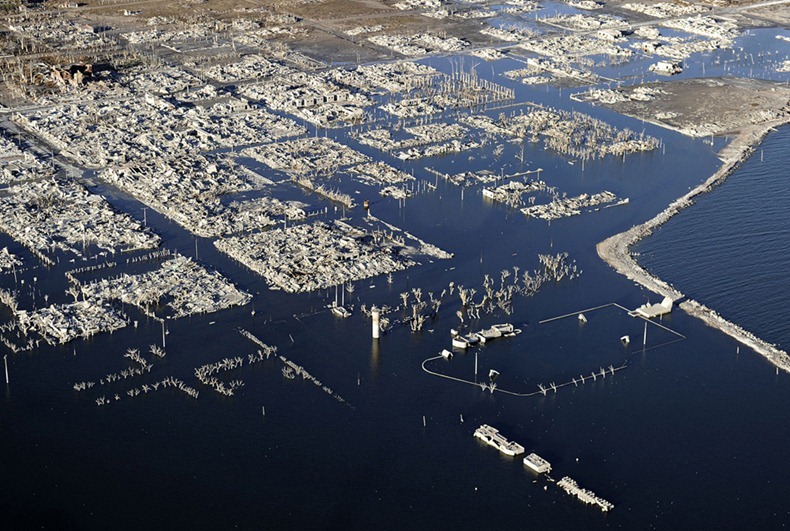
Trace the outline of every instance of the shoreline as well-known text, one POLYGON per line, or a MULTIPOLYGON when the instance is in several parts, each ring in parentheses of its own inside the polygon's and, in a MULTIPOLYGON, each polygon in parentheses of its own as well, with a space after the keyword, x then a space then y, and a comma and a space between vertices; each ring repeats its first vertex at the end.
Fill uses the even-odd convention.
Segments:
MULTIPOLYGON (((743 162, 753 154, 756 148, 771 131, 790 122, 790 117, 785 119, 745 127, 738 131, 733 140, 718 153, 718 157, 724 164, 708 179, 671 203, 667 208, 648 221, 606 239, 596 245, 597 254, 614 270, 644 287, 665 297, 670 297, 674 301, 684 298, 683 294, 666 282, 650 273, 637 263, 630 251, 631 246, 652 234, 653 230, 666 222, 684 209, 692 205, 694 197, 711 191, 720 184, 743 162)), ((736 324, 726 320, 715 311, 696 301, 688 299, 679 304, 680 308, 690 315, 698 318, 708 325, 721 331, 754 350, 778 368, 790 373, 790 356, 783 350, 759 338, 736 324)))

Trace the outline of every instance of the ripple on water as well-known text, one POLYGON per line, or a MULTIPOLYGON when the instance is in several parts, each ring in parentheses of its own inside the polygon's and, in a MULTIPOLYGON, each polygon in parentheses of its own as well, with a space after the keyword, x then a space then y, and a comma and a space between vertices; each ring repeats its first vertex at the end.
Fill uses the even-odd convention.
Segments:
POLYGON ((786 280, 790 274, 790 218, 787 214, 790 195, 786 171, 790 138, 790 125, 767 137, 763 145, 719 187, 699 198, 696 204, 680 213, 634 249, 640 253, 640 262, 653 273, 674 285, 689 297, 715 309, 725 318, 739 324, 765 340, 786 348, 790 343, 790 308, 786 303, 786 280))

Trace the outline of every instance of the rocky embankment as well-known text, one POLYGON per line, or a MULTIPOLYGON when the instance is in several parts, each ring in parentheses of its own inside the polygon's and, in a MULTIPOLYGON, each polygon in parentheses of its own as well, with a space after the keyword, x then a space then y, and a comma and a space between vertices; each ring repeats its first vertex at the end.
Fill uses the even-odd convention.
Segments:
MULTIPOLYGON (((789 118, 743 128, 732 141, 718 155, 724 164, 710 178, 672 203, 655 217, 640 225, 635 226, 624 232, 608 238, 597 245, 597 252, 602 259, 617 271, 648 289, 662 295, 677 300, 683 297, 681 293, 664 281, 652 275, 639 265, 630 252, 631 246, 651 234, 658 227, 685 208, 691 205, 696 196, 710 191, 724 181, 734 169, 751 155, 755 148, 772 129, 790 122, 789 118)), ((688 300, 680 304, 681 309, 702 320, 708 325, 721 330, 745 345, 753 349, 779 368, 790 373, 790 356, 782 350, 723 318, 713 310, 693 300, 688 300)))

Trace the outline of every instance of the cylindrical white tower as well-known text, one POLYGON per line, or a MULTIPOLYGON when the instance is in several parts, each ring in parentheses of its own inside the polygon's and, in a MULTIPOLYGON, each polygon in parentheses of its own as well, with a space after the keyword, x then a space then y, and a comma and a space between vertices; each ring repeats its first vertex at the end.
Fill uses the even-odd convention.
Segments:
POLYGON ((377 340, 380 336, 380 310, 374 305, 371 310, 372 320, 372 337, 377 340))

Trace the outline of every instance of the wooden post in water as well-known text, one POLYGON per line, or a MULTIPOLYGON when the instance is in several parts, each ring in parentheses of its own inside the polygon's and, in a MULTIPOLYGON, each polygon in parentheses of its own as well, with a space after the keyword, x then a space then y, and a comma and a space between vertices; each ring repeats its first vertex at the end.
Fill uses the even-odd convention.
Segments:
POLYGON ((5 357, 4 358, 5 376, 6 384, 9 384, 9 378, 7 364, 7 354, 3 356, 5 357))

